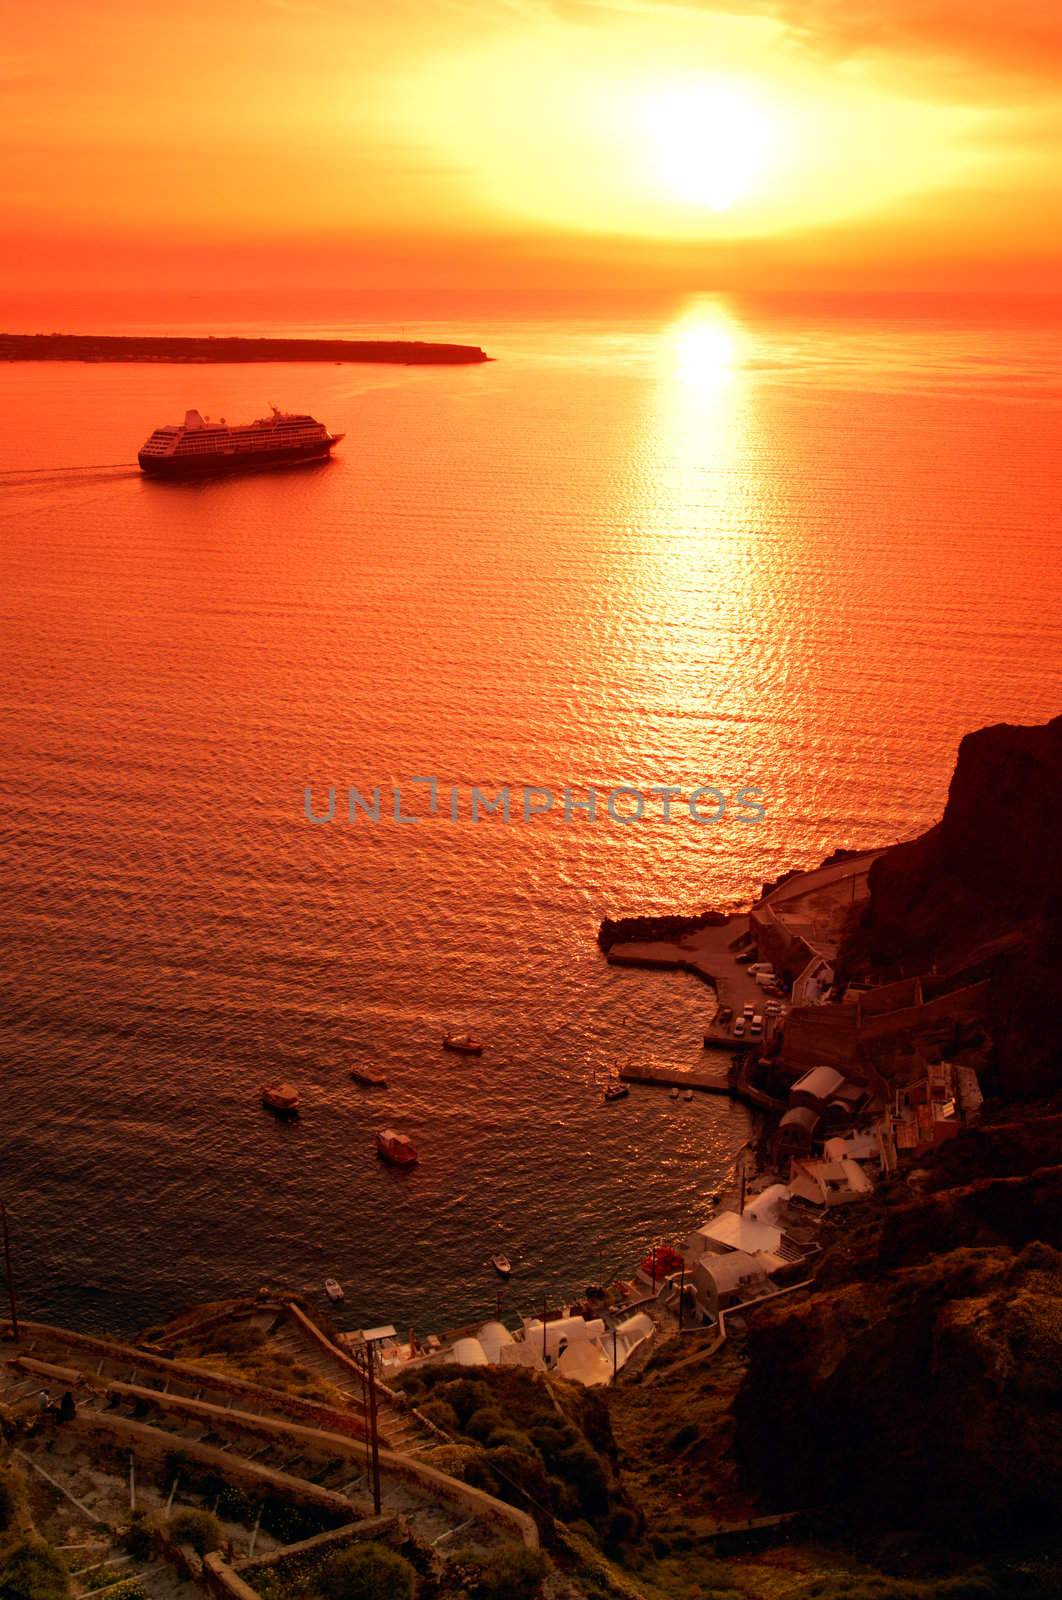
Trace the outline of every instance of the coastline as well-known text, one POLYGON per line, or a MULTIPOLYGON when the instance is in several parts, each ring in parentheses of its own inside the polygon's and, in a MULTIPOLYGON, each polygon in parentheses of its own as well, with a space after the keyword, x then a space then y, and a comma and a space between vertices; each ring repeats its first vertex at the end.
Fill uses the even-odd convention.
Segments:
POLYGON ((18 334, 0 333, 0 362, 31 361, 74 361, 96 363, 244 364, 271 362, 374 363, 414 365, 452 365, 479 364, 492 360, 480 346, 423 341, 221 337, 113 336, 66 334, 18 334))

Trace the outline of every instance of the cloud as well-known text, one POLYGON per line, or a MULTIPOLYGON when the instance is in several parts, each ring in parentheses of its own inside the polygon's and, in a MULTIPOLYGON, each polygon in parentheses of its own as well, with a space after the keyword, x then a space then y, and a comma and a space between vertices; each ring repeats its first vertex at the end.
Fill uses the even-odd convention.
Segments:
POLYGON ((1015 76, 1037 79, 1055 78, 1062 67, 1062 6, 1055 0, 924 0, 545 0, 544 8, 557 15, 586 20, 608 13, 645 16, 712 13, 730 16, 768 16, 779 22, 795 42, 816 53, 844 57, 863 55, 907 56, 969 69, 990 77, 1015 76))

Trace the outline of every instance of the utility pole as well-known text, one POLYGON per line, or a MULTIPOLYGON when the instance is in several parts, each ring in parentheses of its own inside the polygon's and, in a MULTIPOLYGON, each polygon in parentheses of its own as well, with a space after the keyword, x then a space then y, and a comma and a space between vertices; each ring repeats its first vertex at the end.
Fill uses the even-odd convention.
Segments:
POLYGON ((2 1225, 5 1265, 5 1270, 9 1300, 13 1340, 19 1341, 20 1336, 17 1311, 16 1295, 11 1263, 10 1244, 6 1206, 0 1199, 0 1221, 2 1225))
POLYGON ((678 1322, 679 1332, 683 1327, 684 1296, 685 1292, 685 1259, 683 1259, 680 1275, 679 1303, 678 1310, 678 1322))
POLYGON ((378 1423, 375 1377, 375 1352, 371 1343, 366 1342, 369 1422, 370 1429, 371 1463, 374 1509, 376 1517, 381 1514, 381 1502, 378 1423))
POLYGON ((617 1331, 614 1323, 612 1329, 613 1367, 613 1382, 616 1381, 618 1369, 617 1340, 617 1331))
POLYGON ((543 1343, 542 1355, 544 1366, 547 1362, 547 1329, 546 1325, 547 1311, 547 1301, 545 1293, 543 1299, 542 1315, 543 1343))
POLYGON ((652 1249, 652 1289, 654 1296, 656 1291, 657 1263, 657 1247, 654 1241, 652 1249))

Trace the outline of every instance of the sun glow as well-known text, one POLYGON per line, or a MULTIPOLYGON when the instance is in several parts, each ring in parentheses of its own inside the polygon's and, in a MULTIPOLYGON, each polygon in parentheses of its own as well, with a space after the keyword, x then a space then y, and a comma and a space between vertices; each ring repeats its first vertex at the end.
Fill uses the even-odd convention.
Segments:
POLYGON ((722 213, 754 190, 768 167, 774 139, 770 115, 748 90, 736 84, 706 80, 702 84, 677 86, 651 98, 647 106, 646 127, 654 172, 663 190, 678 200, 722 213))

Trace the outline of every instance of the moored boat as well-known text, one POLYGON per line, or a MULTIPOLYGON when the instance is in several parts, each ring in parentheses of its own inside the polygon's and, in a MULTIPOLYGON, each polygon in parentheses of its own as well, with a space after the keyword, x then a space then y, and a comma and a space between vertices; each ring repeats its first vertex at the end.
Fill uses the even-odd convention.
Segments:
POLYGON ((338 1302, 344 1300, 344 1292, 342 1287, 336 1279, 329 1277, 324 1280, 324 1289, 330 1300, 334 1302, 338 1302))
POLYGON ((512 1272, 512 1265, 508 1257, 502 1253, 494 1253, 491 1258, 491 1262, 497 1273, 504 1278, 508 1278, 512 1272))
POLYGON ((611 1102, 619 1100, 628 1096, 630 1091, 627 1084, 620 1082, 612 1082, 607 1085, 603 1092, 603 1099, 607 1102, 611 1102))
POLYGON ((416 1164, 419 1158, 419 1152, 411 1139, 407 1136, 390 1129, 378 1130, 375 1136, 375 1143, 378 1156, 391 1164, 401 1167, 407 1168, 416 1164))
POLYGON ((284 1082, 277 1085, 263 1085, 261 1089, 262 1106, 281 1116, 293 1117, 299 1114, 300 1101, 299 1092, 291 1083, 284 1082))
POLYGON ((447 1050, 454 1052, 477 1056, 482 1054, 484 1047, 483 1043, 477 1040, 470 1033, 460 1034, 447 1033, 443 1038, 442 1047, 447 1050))
POLYGON ((385 1075, 368 1068, 358 1067, 351 1067, 349 1074, 352 1080, 367 1087, 388 1088, 388 1080, 385 1075))

